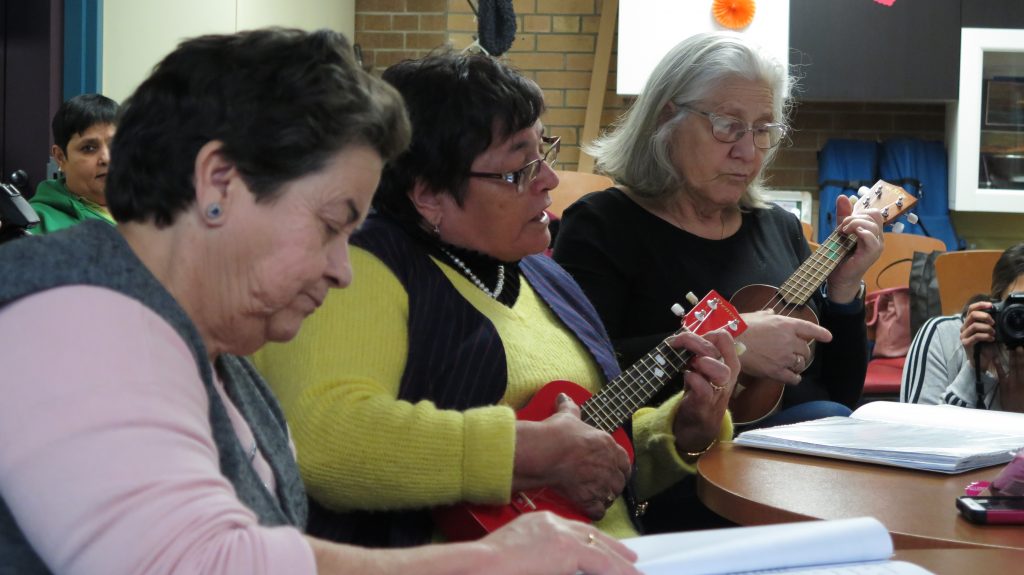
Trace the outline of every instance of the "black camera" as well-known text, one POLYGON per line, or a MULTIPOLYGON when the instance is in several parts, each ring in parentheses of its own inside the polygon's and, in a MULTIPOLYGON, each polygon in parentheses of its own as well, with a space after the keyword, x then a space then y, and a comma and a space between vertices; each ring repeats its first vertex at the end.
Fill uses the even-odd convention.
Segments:
POLYGON ((993 317, 995 325, 995 333, 996 341, 1003 343, 1006 347, 1011 349, 1024 345, 1024 292, 1016 292, 1008 295, 1004 301, 994 302, 993 307, 988 311, 993 317))
POLYGON ((0 182, 0 243, 18 237, 28 234, 27 230, 35 226, 40 222, 36 213, 14 185, 0 182))
POLYGON ((18 190, 27 188, 29 183, 27 173, 22 170, 15 170, 10 177, 10 183, 0 182, 0 243, 30 234, 29 229, 34 227, 40 223, 38 216, 26 199, 32 198, 33 192, 23 194, 18 190))

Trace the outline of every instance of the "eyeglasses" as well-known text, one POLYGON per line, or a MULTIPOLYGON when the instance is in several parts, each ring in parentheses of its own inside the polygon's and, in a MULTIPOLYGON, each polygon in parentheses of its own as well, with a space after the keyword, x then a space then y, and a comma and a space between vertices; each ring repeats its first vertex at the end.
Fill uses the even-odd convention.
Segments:
POLYGON ((713 137, 723 143, 734 143, 738 141, 748 132, 752 132, 754 145, 758 148, 767 150, 777 146, 789 132, 789 127, 780 123, 769 123, 753 126, 733 117, 699 110, 685 104, 682 107, 694 113, 707 117, 710 121, 713 137))
POLYGON ((541 157, 528 163, 517 171, 504 173, 469 172, 468 176, 501 180, 516 186, 517 192, 521 193, 526 190, 536 177, 543 163, 553 167, 560 149, 560 137, 545 137, 541 138, 543 144, 549 146, 541 157))

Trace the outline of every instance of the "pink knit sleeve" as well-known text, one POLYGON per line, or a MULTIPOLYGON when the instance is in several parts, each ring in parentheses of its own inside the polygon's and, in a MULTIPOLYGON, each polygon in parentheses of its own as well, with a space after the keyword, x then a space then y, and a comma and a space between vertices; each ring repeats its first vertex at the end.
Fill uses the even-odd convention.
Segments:
POLYGON ((32 546, 55 573, 190 573, 303 574, 316 572, 312 551, 297 529, 260 527, 254 514, 238 501, 229 482, 219 473, 217 449, 212 439, 206 394, 188 347, 165 321, 137 302, 111 291, 93 287, 75 286, 47 291, 0 308, 0 493, 32 546))

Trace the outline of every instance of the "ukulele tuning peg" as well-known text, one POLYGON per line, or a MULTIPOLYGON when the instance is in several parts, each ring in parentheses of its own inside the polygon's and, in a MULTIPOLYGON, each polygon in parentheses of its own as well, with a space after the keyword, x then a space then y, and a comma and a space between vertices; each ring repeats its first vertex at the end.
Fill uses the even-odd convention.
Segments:
POLYGON ((707 313, 703 311, 694 311, 694 317, 700 322, 704 321, 707 317, 707 313))
POLYGON ((902 233, 905 227, 903 223, 902 222, 898 222, 893 225, 892 231, 896 233, 902 233))
POLYGON ((674 303, 671 307, 672 313, 678 317, 682 317, 685 315, 685 311, 682 305, 678 304, 679 303, 674 303))
POLYGON ((719 300, 717 298, 713 298, 708 301, 708 306, 711 310, 715 310, 717 309, 719 304, 719 300))
POLYGON ((888 206, 881 211, 882 218, 888 218, 889 216, 889 211, 888 206))
POLYGON ((730 332, 735 332, 738 328, 738 321, 734 320, 731 320, 726 324, 727 328, 730 332))
POLYGON ((689 304, 695 306, 699 303, 699 300, 693 292, 688 292, 684 297, 689 304))
POLYGON ((747 348, 744 343, 735 340, 734 344, 734 348, 736 352, 737 356, 742 356, 746 352, 747 348))
POLYGON ((907 220, 912 224, 917 224, 919 220, 919 217, 914 213, 911 213, 907 214, 907 220))
POLYGON ((871 192, 870 188, 869 188, 865 186, 860 186, 859 190, 858 188, 857 196, 861 197, 865 196, 871 192))

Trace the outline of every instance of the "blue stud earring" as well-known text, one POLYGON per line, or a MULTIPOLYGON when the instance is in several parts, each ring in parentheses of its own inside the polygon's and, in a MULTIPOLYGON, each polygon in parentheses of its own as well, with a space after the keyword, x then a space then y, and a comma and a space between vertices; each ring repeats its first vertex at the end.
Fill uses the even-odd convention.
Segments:
POLYGON ((222 208, 219 204, 215 202, 207 206, 206 211, 206 216, 210 219, 218 219, 222 212, 222 208))

